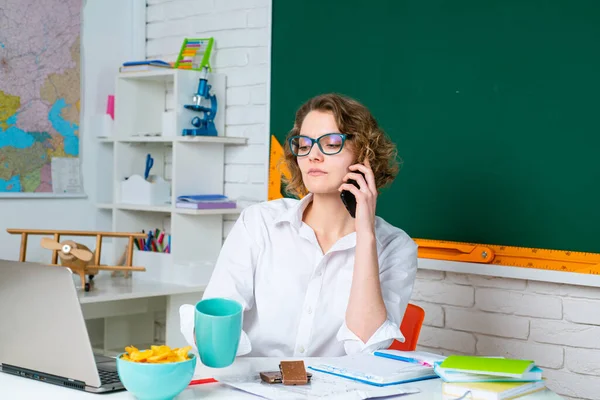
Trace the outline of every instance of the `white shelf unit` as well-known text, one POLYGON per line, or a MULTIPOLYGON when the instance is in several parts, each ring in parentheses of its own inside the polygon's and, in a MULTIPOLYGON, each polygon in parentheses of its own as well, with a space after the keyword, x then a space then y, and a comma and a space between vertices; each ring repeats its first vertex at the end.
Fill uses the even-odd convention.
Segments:
POLYGON ((119 138, 113 137, 103 137, 98 139, 102 143, 112 143, 116 142, 125 143, 171 143, 175 142, 194 143, 222 143, 228 145, 241 145, 246 144, 247 140, 246 138, 232 137, 207 137, 199 136, 195 137, 187 136, 165 137, 161 136, 142 136, 140 137, 119 138))
MULTIPOLYGON (((184 104, 191 104, 193 96, 197 90, 201 73, 196 71, 173 69, 152 71, 120 73, 117 77, 115 99, 115 128, 113 137, 99 138, 101 159, 98 169, 98 189, 97 204, 99 225, 113 231, 127 231, 136 232, 157 228, 171 235, 171 251, 168 268, 173 268, 181 282, 169 282, 196 285, 204 282, 197 281, 211 275, 205 269, 214 265, 222 245, 224 215, 239 214, 241 209, 215 209, 209 210, 179 209, 174 206, 177 197, 181 195, 200 194, 224 194, 224 164, 225 146, 246 144, 246 138, 224 136, 226 77, 222 74, 208 73, 208 84, 212 86, 211 90, 217 97, 218 106, 215 122, 219 136, 180 136, 183 128, 192 128, 191 119, 202 114, 184 109, 184 104), (171 183, 170 203, 156 204, 133 204, 123 202, 121 198, 121 182, 133 175, 144 175, 147 153, 155 159, 150 174, 160 177, 171 183), (163 131, 163 112, 176 113, 171 125, 163 131), (202 270, 194 271, 195 267, 202 270)), ((117 258, 126 245, 125 241, 113 239, 113 257, 117 258)), ((144 258, 134 256, 134 265, 137 257, 149 263, 151 254, 144 254, 144 258)), ((140 272, 147 275, 141 279, 165 275, 140 272)), ((164 254, 159 254, 161 267, 164 268, 164 254)))
POLYGON ((241 208, 229 209, 191 209, 177 208, 167 205, 163 206, 143 205, 139 205, 123 203, 118 204, 108 203, 98 203, 97 205, 98 209, 111 210, 117 209, 124 210, 145 211, 152 212, 164 213, 168 214, 172 213, 194 215, 222 215, 239 214, 242 210, 241 208))

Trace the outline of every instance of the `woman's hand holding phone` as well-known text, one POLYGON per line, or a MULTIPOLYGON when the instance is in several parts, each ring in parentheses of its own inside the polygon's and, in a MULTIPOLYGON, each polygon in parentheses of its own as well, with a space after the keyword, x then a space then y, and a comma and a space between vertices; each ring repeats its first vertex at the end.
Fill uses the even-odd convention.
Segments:
POLYGON ((341 197, 349 212, 356 220, 356 233, 369 232, 374 233, 376 203, 378 194, 373 171, 371 170, 369 161, 366 159, 364 164, 354 164, 349 167, 350 171, 344 178, 344 182, 339 189, 342 192, 341 197), (352 194, 354 199, 349 196, 348 192, 352 194), (353 216, 353 209, 355 205, 355 212, 353 216), (356 182, 357 186, 352 183, 356 182))

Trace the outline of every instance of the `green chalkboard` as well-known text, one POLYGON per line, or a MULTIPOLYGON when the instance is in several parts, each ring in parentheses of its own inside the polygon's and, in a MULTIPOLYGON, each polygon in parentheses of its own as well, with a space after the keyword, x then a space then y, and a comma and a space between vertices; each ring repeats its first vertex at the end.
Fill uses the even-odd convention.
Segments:
POLYGON ((394 184, 380 196, 377 214, 409 233, 412 237, 580 251, 600 252, 600 0, 301 0, 273 0, 271 103, 271 131, 281 142, 293 124, 295 110, 307 99, 323 92, 339 92, 354 97, 369 107, 384 129, 396 143, 404 165, 394 184))

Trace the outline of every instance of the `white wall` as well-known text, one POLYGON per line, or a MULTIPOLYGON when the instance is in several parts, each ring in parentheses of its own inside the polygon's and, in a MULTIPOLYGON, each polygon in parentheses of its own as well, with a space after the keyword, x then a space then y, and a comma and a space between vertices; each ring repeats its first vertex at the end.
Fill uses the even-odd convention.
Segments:
MULTIPOLYGON (((267 199, 268 165, 270 76, 271 14, 271 0, 199 0, 191 2, 182 0, 167 1, 149 0, 147 10, 147 36, 146 59, 158 58, 168 61, 175 60, 185 37, 215 37, 212 62, 213 71, 227 74, 227 89, 225 107, 225 136, 248 137, 248 146, 227 146, 225 158, 225 194, 234 199, 243 207, 267 199)), ((229 217, 225 225, 224 236, 228 233, 236 217, 229 217)), ((217 112, 223 112, 222 102, 217 112)), ((197 88, 190 88, 192 94, 197 88)))
MULTIPOLYGON (((167 1, 149 0, 147 8, 146 58, 175 61, 184 38, 201 37, 215 37, 212 62, 213 71, 227 74, 227 88, 225 104, 220 98, 218 112, 225 112, 225 136, 248 137, 248 146, 227 146, 225 157, 225 182, 224 193, 237 201, 241 207, 267 199, 269 126, 270 58, 271 30, 270 26, 271 0, 198 0, 191 2, 183 0, 167 1)), ((156 341, 160 341, 164 334, 164 315, 157 315, 156 341)), ((223 237, 227 235, 235 220, 236 216, 226 216, 223 237)), ((171 178, 171 156, 166 158, 165 174, 167 179, 171 178)), ((167 92, 166 104, 168 110, 173 108, 172 93, 167 92)), ((164 223, 165 227, 170 226, 168 217, 164 223)), ((197 88, 190 88, 191 95, 197 88)))
POLYGON ((411 301, 425 308, 426 317, 419 341, 420 349, 446 354, 455 353, 499 356, 532 359, 543 369, 549 387, 566 398, 581 399, 599 399, 600 388, 600 288, 561 284, 528 280, 499 278, 439 271, 419 270, 411 301))
MULTIPOLYGON (((86 134, 86 117, 96 113, 105 113, 106 95, 114 93, 115 77, 119 66, 124 60, 143 56, 143 50, 139 44, 139 36, 135 28, 140 16, 139 6, 144 4, 139 0, 86 0, 84 6, 81 32, 82 54, 82 114, 80 120, 80 152, 84 189, 88 197, 84 199, 4 199, 0 198, 0 259, 18 259, 20 240, 19 235, 8 235, 6 228, 57 229, 91 230, 96 229, 97 210, 94 205, 96 201, 96 173, 103 171, 97 168, 99 161, 96 156, 98 143, 91 136, 86 134)), ((39 246, 40 235, 29 238, 27 260, 50 262, 50 253, 39 246)))

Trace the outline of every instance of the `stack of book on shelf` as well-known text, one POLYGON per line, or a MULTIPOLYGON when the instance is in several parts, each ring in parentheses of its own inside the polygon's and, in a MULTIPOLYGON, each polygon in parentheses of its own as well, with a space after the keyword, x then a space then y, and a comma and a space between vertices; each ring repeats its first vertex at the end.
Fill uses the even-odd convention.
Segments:
POLYGON ((199 209, 233 209, 237 207, 235 200, 230 200, 227 196, 218 194, 206 194, 204 195, 185 195, 177 197, 176 208, 199 209))
POLYGON ((527 395, 545 388, 545 384, 542 377, 542 370, 531 360, 510 359, 498 357, 464 356, 452 355, 443 360, 434 363, 434 371, 443 381, 443 394, 446 399, 460 398, 468 394, 465 398, 476 400, 491 400, 512 399, 527 395))

